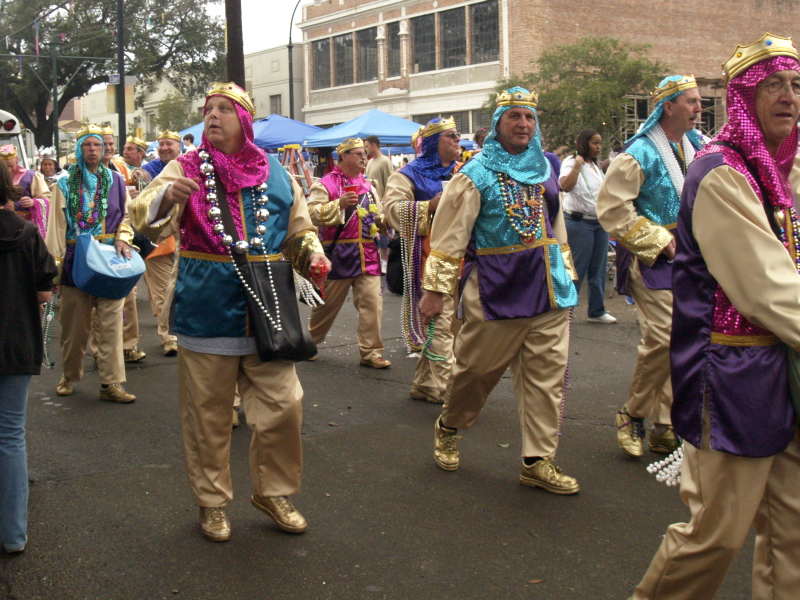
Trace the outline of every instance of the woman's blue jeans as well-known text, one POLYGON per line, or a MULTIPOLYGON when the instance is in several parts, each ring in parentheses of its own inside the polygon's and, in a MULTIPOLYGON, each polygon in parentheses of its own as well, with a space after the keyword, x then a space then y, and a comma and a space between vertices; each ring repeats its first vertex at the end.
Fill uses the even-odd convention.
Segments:
POLYGON ((577 221, 564 214, 569 243, 579 280, 575 283, 578 293, 584 279, 588 280, 588 295, 589 299, 588 318, 600 317, 605 314, 604 299, 607 270, 607 257, 609 236, 597 220, 584 219, 577 221))
POLYGON ((25 432, 27 398, 31 375, 0 375, 0 540, 7 551, 19 550, 25 547, 27 539, 28 478, 25 432))

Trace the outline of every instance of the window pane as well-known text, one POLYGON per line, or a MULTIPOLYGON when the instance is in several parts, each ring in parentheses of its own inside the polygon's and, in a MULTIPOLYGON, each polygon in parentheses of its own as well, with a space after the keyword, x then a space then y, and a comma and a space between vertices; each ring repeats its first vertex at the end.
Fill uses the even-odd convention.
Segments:
POLYGON ((700 131, 707 136, 712 137, 717 133, 717 98, 701 98, 702 111, 699 126, 700 131))
POLYGON ((460 112, 446 113, 442 116, 448 119, 451 115, 454 118, 458 132, 463 134, 469 132, 469 111, 462 111, 460 112))
POLYGON ((354 83, 353 48, 353 33, 333 37, 334 43, 335 84, 335 85, 340 86, 354 83))
POLYGON ((492 118, 492 113, 481 110, 474 110, 472 113, 472 131, 473 133, 482 128, 486 129, 488 131, 490 130, 492 118))
POLYGON ((330 61, 330 38, 325 39, 312 42, 312 56, 313 72, 312 89, 316 89, 327 88, 331 86, 330 61))
POLYGON ((388 24, 387 29, 387 41, 388 63, 388 68, 387 77, 399 77, 401 74, 401 40, 399 34, 400 27, 399 22, 393 22, 388 24))
POLYGON ((270 108, 271 114, 278 114, 278 115, 282 114, 282 95, 272 95, 269 97, 270 103, 270 108))
POLYGON ((444 11, 440 13, 440 60, 441 68, 448 68, 462 66, 466 64, 466 34, 465 11, 464 7, 456 9, 444 11))
POLYGON ((435 16, 432 14, 411 18, 412 40, 413 72, 416 73, 435 70, 436 66, 435 31, 435 16))
POLYGON ((376 38, 377 34, 377 27, 357 31, 358 50, 358 82, 375 81, 378 77, 377 42, 376 38))
POLYGON ((423 114, 421 115, 417 115, 412 117, 413 121, 421 125, 425 125, 431 120, 438 117, 438 114, 423 114))
POLYGON ((491 0, 470 6, 471 18, 472 53, 472 64, 495 61, 499 60, 499 25, 497 0, 491 0))

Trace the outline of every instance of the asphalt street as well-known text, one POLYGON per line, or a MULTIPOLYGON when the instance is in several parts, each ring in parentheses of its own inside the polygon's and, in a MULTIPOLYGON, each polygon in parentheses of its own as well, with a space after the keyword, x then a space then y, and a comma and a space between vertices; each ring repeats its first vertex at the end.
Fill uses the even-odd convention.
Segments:
MULTIPOLYGON (((0 595, 3 599, 104 600, 396 599, 401 600, 455 599, 626 600, 643 574, 669 525, 689 516, 676 489, 657 482, 644 468, 659 455, 624 459, 615 442, 614 414, 624 400, 633 369, 638 332, 634 309, 617 296, 607 301, 607 309, 620 320, 615 326, 587 323, 585 305, 576 309, 572 330, 569 389, 558 456, 560 467, 581 482, 578 496, 562 497, 518 485, 520 432, 509 372, 492 394, 475 427, 462 433, 460 467, 455 473, 438 470, 433 459, 433 425, 440 407, 407 398, 416 359, 407 358, 400 335, 400 298, 385 291, 383 336, 391 368, 379 371, 358 366, 355 308, 346 303, 317 361, 296 365, 304 390, 304 479, 302 493, 292 499, 310 524, 303 536, 284 533, 251 505, 247 455, 250 433, 245 425, 233 431, 231 456, 235 497, 228 510, 234 536, 229 543, 211 543, 201 536, 185 473, 178 412, 176 359, 162 356, 143 282, 138 307, 145 362, 128 366, 126 389, 138 396, 135 404, 123 405, 100 402, 98 377, 87 356, 87 374, 69 398, 55 396, 60 364, 57 324, 52 338, 57 367, 33 379, 30 396, 27 433, 31 484, 29 542, 25 554, 13 557, 0 553, 0 595)), ((735 562, 717 598, 725 600, 750 599, 751 538, 735 562)))

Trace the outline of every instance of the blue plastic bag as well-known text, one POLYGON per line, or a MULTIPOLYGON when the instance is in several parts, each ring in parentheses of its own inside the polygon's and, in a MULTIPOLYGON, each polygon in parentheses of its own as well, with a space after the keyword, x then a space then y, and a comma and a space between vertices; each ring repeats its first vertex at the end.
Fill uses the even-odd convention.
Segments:
POLYGON ((89 234, 80 234, 76 241, 76 250, 72 273, 76 287, 88 294, 101 298, 110 299, 122 299, 130 293, 145 270, 145 262, 132 247, 130 261, 123 256, 117 256, 115 245, 101 244, 89 234))

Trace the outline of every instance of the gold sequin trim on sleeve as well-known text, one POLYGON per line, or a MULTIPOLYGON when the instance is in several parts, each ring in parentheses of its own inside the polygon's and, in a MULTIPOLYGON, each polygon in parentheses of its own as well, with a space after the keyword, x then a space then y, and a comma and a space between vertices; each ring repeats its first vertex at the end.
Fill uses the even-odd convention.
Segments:
POLYGON ((307 273, 311 255, 315 253, 323 253, 323 249, 319 239, 314 231, 308 230, 299 232, 293 237, 285 247, 284 252, 296 271, 305 277, 307 273))
POLYGON ((169 225, 173 218, 176 211, 175 208, 171 209, 168 215, 163 219, 153 224, 147 224, 148 216, 151 204, 162 190, 166 187, 162 186, 148 187, 128 206, 128 210, 133 227, 138 231, 150 239, 154 241, 158 240, 162 231, 169 225))
POLYGON ((342 224, 342 216, 340 206, 338 201, 331 201, 320 206, 318 210, 319 220, 319 225, 326 226, 338 225, 342 224))
POLYGON ((630 251, 647 265, 652 266, 662 251, 674 238, 672 234, 665 228, 658 225, 642 216, 636 223, 626 234, 620 241, 626 249, 630 251))
POLYGON ((425 237, 430 234, 430 227, 433 216, 429 210, 430 201, 421 201, 417 203, 417 226, 418 236, 425 237))
POLYGON ((133 246, 133 242, 134 234, 133 230, 130 225, 126 223, 122 223, 117 227, 117 231, 115 237, 115 241, 121 241, 129 245, 133 246))
POLYGON ((562 255, 564 262, 565 269, 570 278, 574 281, 576 281, 579 279, 574 263, 573 257, 570 248, 568 244, 562 244, 560 247, 562 255))
POLYGON ((422 287, 427 290, 453 295, 457 289, 461 260, 438 251, 432 250, 426 262, 425 272, 422 287))

